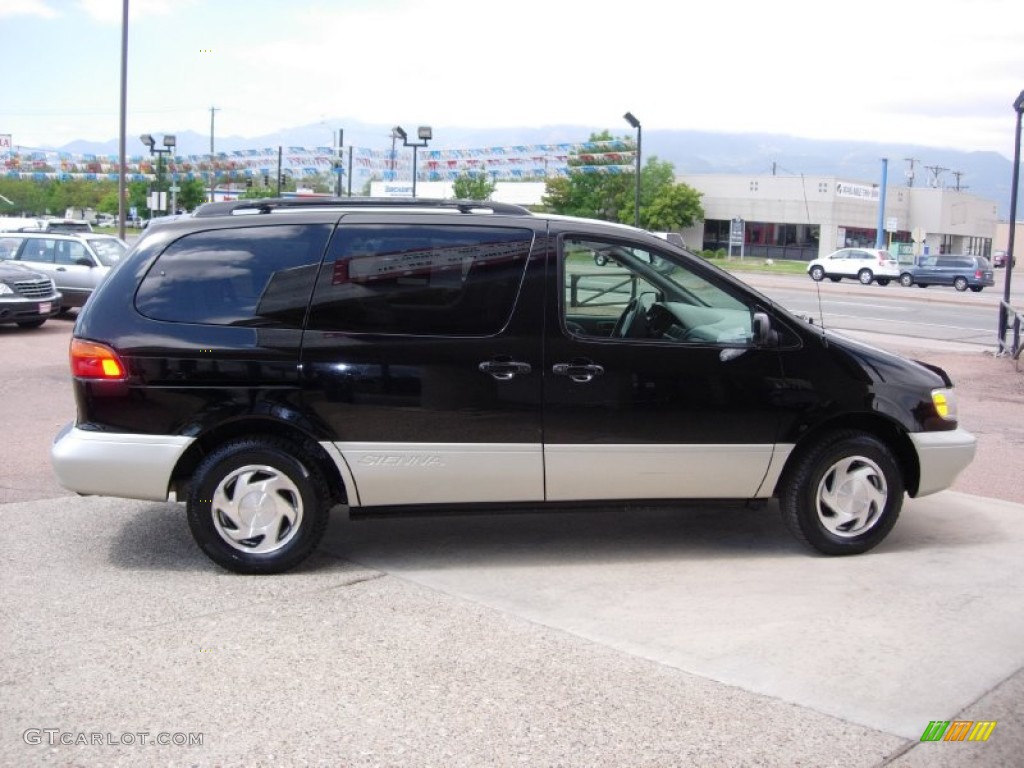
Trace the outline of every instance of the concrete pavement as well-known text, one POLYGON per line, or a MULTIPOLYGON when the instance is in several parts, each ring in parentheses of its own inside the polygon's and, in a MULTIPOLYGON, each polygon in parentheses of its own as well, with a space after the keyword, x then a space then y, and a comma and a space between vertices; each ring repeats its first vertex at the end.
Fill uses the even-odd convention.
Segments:
POLYGON ((240 577, 217 570, 193 545, 179 506, 73 497, 4 505, 0 682, 0 765, 384 765, 751 766, 1012 765, 1024 746, 1024 558, 1022 506, 948 492, 909 503, 895 531, 874 553, 838 560, 807 555, 790 540, 774 510, 734 507, 359 521, 336 514, 320 552, 305 568, 281 577, 240 577), (987 743, 919 743, 928 721, 961 718, 999 721, 987 743), (135 742, 96 745, 32 743, 33 728, 135 742), (204 734, 201 746, 143 746, 140 733, 204 734))
MULTIPOLYGON (((0 448, 0 542, 0 766, 68 765, 325 766, 1004 766, 1020 764, 1024 731, 1024 506, 954 491, 908 502, 893 534, 871 554, 837 559, 807 555, 786 533, 774 507, 713 506, 350 522, 339 510, 317 555, 303 569, 278 577, 241 577, 220 571, 194 546, 180 506, 71 496, 48 480, 48 442, 73 409, 66 380, 66 322, 34 333, 3 333, 8 360, 0 400, 5 439, 0 448), (919 742, 930 720, 997 720, 985 743, 919 742), (185 739, 201 733, 203 743, 156 745, 159 734, 185 739)), ((1020 455, 1016 439, 1008 441, 1007 467, 1020 455)))

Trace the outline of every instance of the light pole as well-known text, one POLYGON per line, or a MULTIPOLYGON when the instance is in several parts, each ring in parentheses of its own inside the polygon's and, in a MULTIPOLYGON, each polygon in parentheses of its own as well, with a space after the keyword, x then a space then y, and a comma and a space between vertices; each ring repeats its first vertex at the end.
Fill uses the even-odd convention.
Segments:
POLYGON ((642 134, 641 123, 632 113, 627 111, 623 117, 637 131, 636 152, 635 207, 635 227, 640 228, 640 198, 641 180, 640 176, 641 172, 641 148, 642 134))
POLYGON ((420 147, 426 147, 428 143, 432 138, 432 128, 428 126, 419 126, 417 132, 419 142, 410 142, 405 131, 400 126, 396 126, 394 130, 398 137, 402 139, 404 146, 413 148, 412 194, 412 198, 416 198, 417 172, 417 152, 420 147))
POLYGON ((1014 260, 1014 245, 1016 225, 1016 214, 1019 184, 1021 147, 1022 115, 1024 111, 1024 91, 1021 92, 1013 104, 1016 116, 1014 160, 1012 173, 1008 239, 1004 283, 1004 294, 999 310, 998 348, 1000 353, 1007 352, 1005 342, 1008 320, 1008 310, 1010 305, 1011 285, 1011 279, 1014 260))
MULTIPOLYGON (((162 186, 162 175, 160 170, 163 161, 162 154, 172 154, 176 144, 176 137, 173 135, 165 135, 162 140, 163 148, 157 148, 155 138, 150 134, 142 134, 140 139, 149 149, 151 155, 157 154, 157 186, 162 186)), ((158 196, 157 201, 157 210, 162 210, 162 202, 159 196, 164 194, 159 188, 157 191, 158 196)), ((151 211, 154 206, 150 205, 151 211)))

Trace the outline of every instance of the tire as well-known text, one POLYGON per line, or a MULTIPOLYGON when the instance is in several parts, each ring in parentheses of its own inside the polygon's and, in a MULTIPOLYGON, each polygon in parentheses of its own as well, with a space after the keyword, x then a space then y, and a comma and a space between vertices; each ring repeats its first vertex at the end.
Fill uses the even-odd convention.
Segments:
POLYGON ((971 286, 971 291, 977 293, 981 292, 983 288, 983 286, 971 286))
POLYGON ((876 281, 878 285, 882 286, 886 286, 890 283, 890 279, 888 278, 877 278, 876 281))
POLYGON ((917 284, 919 288, 927 288, 928 286, 928 284, 923 283, 919 283, 917 284))
POLYGON ((827 555, 846 555, 863 553, 873 548, 885 538, 896 523, 902 506, 904 487, 900 470, 890 450, 873 436, 857 431, 829 433, 798 456, 781 481, 778 495, 783 521, 792 534, 805 545, 827 555))
POLYGON ((270 574, 284 572, 296 566, 309 556, 322 538, 329 519, 329 496, 323 475, 313 460, 291 442, 274 438, 246 438, 224 444, 204 459, 195 472, 187 504, 188 521, 193 536, 200 547, 214 562, 228 570, 244 574, 270 574))
POLYGON ((27 321, 16 322, 19 328, 28 329, 32 329, 41 327, 46 321, 46 318, 27 321))
POLYGON ((903 273, 899 279, 900 284, 904 287, 911 287, 914 283, 913 276, 908 273, 903 273))
POLYGON ((836 283, 840 282, 842 278, 839 276, 832 276, 829 278, 832 282, 836 283))
POLYGON ((957 291, 962 292, 966 291, 968 287, 967 279, 961 276, 957 276, 953 282, 953 286, 957 291))
POLYGON ((874 278, 873 273, 868 269, 862 269, 858 274, 858 279, 861 284, 866 285, 870 285, 874 278))
POLYGON ((809 273, 810 277, 815 281, 819 281, 823 280, 825 276, 825 272, 821 266, 814 266, 810 268, 809 273))

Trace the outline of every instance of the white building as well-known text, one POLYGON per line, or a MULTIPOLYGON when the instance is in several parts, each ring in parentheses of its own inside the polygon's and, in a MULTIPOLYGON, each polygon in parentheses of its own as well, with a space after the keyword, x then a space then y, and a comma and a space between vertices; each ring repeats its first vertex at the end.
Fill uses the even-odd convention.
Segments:
MULTIPOLYGON (((847 246, 875 246, 880 202, 879 186, 830 176, 788 176, 725 174, 680 175, 677 180, 700 191, 706 219, 682 234, 691 247, 713 250, 729 248, 730 230, 733 219, 743 219, 745 253, 750 255, 789 259, 810 260, 847 246)), ((990 255, 998 221, 997 203, 950 188, 887 186, 884 216, 885 245, 901 253, 946 253, 990 255)))

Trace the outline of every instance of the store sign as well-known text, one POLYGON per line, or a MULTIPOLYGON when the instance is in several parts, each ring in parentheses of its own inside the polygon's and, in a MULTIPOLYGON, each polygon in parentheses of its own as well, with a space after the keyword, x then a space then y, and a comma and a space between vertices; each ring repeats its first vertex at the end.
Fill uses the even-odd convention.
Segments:
POLYGON ((872 185, 857 184, 844 182, 837 182, 836 187, 836 195, 840 197, 854 198, 869 201, 879 201, 879 187, 872 185))

